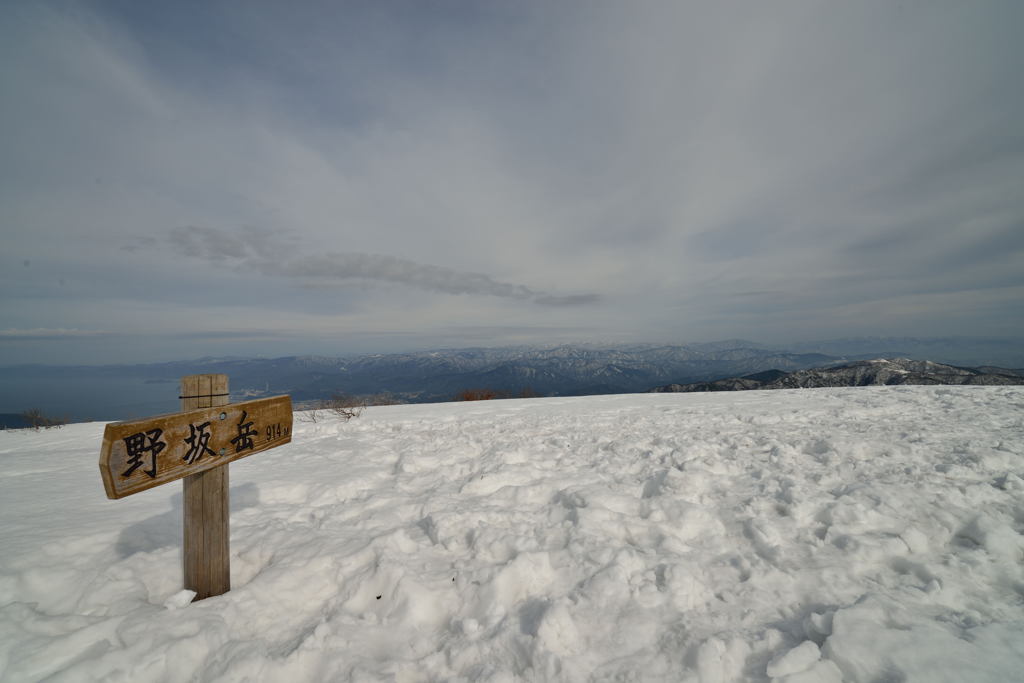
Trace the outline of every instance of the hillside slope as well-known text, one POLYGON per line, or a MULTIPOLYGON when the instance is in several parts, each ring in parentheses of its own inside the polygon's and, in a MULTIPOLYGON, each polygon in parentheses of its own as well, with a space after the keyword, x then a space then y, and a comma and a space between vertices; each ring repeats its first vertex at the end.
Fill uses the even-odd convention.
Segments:
POLYGON ((730 394, 665 394, 378 407, 349 422, 297 422, 292 444, 231 464, 232 592, 191 605, 180 589, 181 486, 172 483, 115 502, 105 499, 96 464, 103 424, 80 424, 42 432, 0 432, 0 680, 281 681, 371 680, 416 681, 608 680, 735 681, 1008 681, 1024 670, 1024 469, 1024 389, 1016 387, 871 387, 730 394))

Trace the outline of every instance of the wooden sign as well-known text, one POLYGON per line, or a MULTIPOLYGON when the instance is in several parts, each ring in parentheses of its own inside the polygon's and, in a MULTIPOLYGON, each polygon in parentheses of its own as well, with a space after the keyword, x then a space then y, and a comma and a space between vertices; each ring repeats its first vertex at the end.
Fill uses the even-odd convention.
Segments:
POLYGON ((273 397, 126 422, 108 424, 105 429, 100 459, 100 469, 108 499, 117 499, 226 464, 232 461, 291 442, 292 412, 290 396, 273 397))
POLYGON ((178 479, 183 479, 183 571, 185 588, 194 591, 196 601, 230 591, 229 509, 229 462, 290 442, 292 433, 292 412, 290 396, 281 396, 232 404, 228 403, 228 376, 221 373, 182 377, 180 397, 182 412, 135 421, 110 424, 106 426, 99 464, 107 497, 117 499, 178 479))

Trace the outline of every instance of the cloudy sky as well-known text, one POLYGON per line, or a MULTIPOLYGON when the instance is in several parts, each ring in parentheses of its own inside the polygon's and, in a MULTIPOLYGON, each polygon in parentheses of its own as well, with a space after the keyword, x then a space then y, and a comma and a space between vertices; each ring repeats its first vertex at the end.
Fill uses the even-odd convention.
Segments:
POLYGON ((565 342, 687 342, 739 337, 768 342, 864 335, 1024 335, 1024 3, 948 0, 714 2, 387 0, 320 2, 5 2, 0 10, 0 363, 141 361, 216 355, 335 354, 461 346, 565 342))

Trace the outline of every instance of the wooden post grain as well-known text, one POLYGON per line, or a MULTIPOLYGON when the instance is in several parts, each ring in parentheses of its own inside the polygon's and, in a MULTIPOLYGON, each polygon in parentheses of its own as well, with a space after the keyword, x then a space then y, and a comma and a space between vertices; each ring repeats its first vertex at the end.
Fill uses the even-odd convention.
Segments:
MULTIPOLYGON (((196 591, 195 601, 222 594, 230 589, 229 523, 229 488, 228 463, 183 478, 183 568, 185 589, 196 591)), ((184 376, 181 381, 181 410, 185 411, 228 404, 228 376, 223 374, 184 376)))

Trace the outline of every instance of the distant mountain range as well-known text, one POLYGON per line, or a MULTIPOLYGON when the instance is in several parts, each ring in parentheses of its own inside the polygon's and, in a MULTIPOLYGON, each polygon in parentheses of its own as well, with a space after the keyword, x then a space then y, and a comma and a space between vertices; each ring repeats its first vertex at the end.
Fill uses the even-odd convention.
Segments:
POLYGON ((987 366, 974 368, 960 367, 927 361, 897 358, 864 360, 838 366, 808 369, 786 372, 775 369, 738 377, 684 384, 674 383, 652 389, 651 392, 697 392, 862 386, 879 385, 1024 385, 1024 371, 987 366))
POLYGON ((386 393, 405 402, 431 402, 451 400, 461 390, 486 388, 513 395, 527 392, 536 395, 580 395, 643 392, 658 384, 707 380, 773 368, 792 370, 825 365, 838 360, 822 354, 798 354, 755 348, 729 348, 711 345, 604 348, 564 345, 551 348, 478 348, 340 358, 303 356, 268 359, 214 359, 128 366, 24 366, 2 369, 6 378, 22 375, 54 377, 83 376, 101 378, 138 377, 149 383, 173 382, 185 374, 228 373, 233 397, 290 393, 297 402, 315 400, 338 394, 363 395, 386 393))
MULTIPOLYGON (((386 393, 399 402, 434 402, 451 400, 462 391, 486 389, 504 395, 561 396, 645 392, 657 387, 705 384, 712 390, 727 388, 764 388, 780 380, 798 386, 832 386, 836 384, 802 384, 798 382, 853 381, 822 373, 841 366, 858 367, 855 362, 884 355, 943 361, 956 365, 997 365, 1021 356, 1021 345, 998 341, 905 339, 841 340, 801 345, 797 350, 773 348, 742 340, 682 345, 637 345, 621 346, 565 345, 550 347, 474 348, 351 357, 295 356, 270 359, 217 358, 134 365, 90 366, 29 365, 0 368, 0 411, 14 413, 34 406, 73 419, 116 419, 177 410, 177 379, 189 374, 224 373, 229 375, 233 401, 288 392, 299 406, 341 394, 364 396, 386 393), (910 349, 910 353, 882 353, 892 347, 910 349), (817 374, 799 374, 813 368, 817 374)), ((873 365, 858 371, 863 377, 873 365)))

